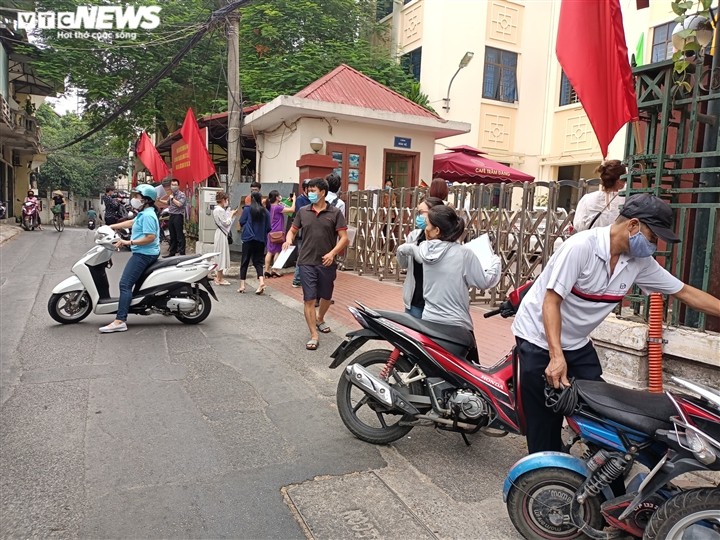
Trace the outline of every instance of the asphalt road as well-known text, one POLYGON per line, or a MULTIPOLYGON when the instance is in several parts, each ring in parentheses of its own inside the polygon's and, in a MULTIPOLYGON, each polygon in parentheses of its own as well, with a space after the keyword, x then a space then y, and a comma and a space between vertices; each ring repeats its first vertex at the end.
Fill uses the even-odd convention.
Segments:
MULTIPOLYGON (((101 336, 97 330, 111 318, 92 315, 78 325, 59 326, 46 313, 52 287, 70 275, 70 267, 91 244, 92 232, 80 229, 23 233, 0 247, 0 538, 126 538, 517 538, 501 500, 502 481, 511 464, 523 455, 523 439, 511 436, 498 440, 475 435, 467 448, 459 435, 420 427, 393 445, 378 448, 355 439, 342 425, 335 407, 335 388, 340 372, 327 369, 330 353, 341 340, 342 328, 322 337, 319 351, 304 351, 307 334, 299 302, 271 291, 263 296, 235 294, 235 287, 222 287, 209 319, 199 326, 187 326, 163 316, 130 317, 128 333, 101 336)), ((114 289, 127 253, 116 255, 111 277, 114 289)))

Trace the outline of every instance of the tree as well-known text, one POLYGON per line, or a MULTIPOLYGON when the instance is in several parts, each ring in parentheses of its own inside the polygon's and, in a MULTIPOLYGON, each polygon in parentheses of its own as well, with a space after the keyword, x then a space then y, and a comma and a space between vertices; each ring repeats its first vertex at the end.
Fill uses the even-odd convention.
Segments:
MULTIPOLYGON (((373 0, 257 0, 240 8, 240 76, 244 105, 266 102, 281 94, 292 94, 342 63, 346 63, 395 90, 405 94, 410 92, 412 79, 384 48, 372 45, 371 38, 378 33, 373 0)), ((34 33, 44 49, 35 64, 41 76, 65 78, 68 84, 80 89, 86 104, 85 117, 90 125, 95 125, 124 102, 172 58, 188 37, 207 21, 212 11, 225 4, 224 0, 187 0, 162 3, 160 28, 152 31, 137 30, 135 39, 111 39, 103 41, 62 37, 56 30, 38 30, 34 33)), ((137 107, 111 124, 111 132, 126 141, 135 137, 140 129, 157 130, 163 137, 178 128, 189 105, 199 115, 227 110, 226 56, 227 44, 222 24, 203 38, 137 107)), ((15 0, 31 9, 74 12, 76 6, 87 4, 87 0, 15 0)), ((153 0, 141 0, 131 3, 135 6, 158 4, 153 0)))
MULTIPOLYGON (((112 185, 119 173, 125 170, 127 157, 112 150, 110 134, 99 133, 76 145, 56 152, 50 151, 46 163, 40 168, 39 187, 49 191, 61 189, 83 197, 96 196, 106 185, 112 185)), ((41 104, 36 113, 36 117, 41 130, 41 144, 46 148, 51 148, 71 140, 89 129, 87 121, 72 112, 59 117, 48 104, 41 104)))

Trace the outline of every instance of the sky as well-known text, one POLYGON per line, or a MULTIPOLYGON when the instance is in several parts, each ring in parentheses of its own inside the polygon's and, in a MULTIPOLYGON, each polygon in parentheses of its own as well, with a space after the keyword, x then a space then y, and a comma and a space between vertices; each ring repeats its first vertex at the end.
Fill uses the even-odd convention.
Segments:
POLYGON ((45 101, 60 115, 64 115, 69 112, 81 112, 83 107, 83 99, 78 99, 76 89, 70 88, 62 97, 54 98, 48 97, 45 101))

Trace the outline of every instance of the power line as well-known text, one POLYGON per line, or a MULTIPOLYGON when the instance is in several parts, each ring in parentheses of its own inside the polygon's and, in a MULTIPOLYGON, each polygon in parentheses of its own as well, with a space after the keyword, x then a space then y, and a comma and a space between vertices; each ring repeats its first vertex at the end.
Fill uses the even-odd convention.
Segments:
POLYGON ((122 114, 141 101, 143 97, 153 89, 157 83, 171 71, 189 51, 193 47, 221 20, 229 13, 251 0, 238 0, 213 12, 208 20, 186 43, 183 47, 172 59, 168 64, 164 67, 141 89, 132 96, 121 106, 108 116, 99 124, 82 135, 67 143, 57 147, 47 150, 52 151, 62 149, 73 145, 84 140, 103 129, 122 114))

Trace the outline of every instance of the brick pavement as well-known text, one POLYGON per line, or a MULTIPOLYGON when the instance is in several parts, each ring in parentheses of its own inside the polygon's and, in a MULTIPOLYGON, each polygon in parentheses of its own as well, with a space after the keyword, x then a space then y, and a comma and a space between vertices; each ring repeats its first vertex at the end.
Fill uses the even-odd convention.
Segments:
MULTIPOLYGON (((333 299, 335 303, 328 312, 328 322, 335 321, 348 328, 358 328, 358 324, 347 309, 348 306, 354 306, 356 299, 371 308, 400 311, 404 310, 402 298, 402 285, 394 281, 380 281, 374 276, 361 276, 349 271, 338 271, 333 299)), ((480 361, 483 365, 493 365, 513 346, 514 340, 511 331, 512 320, 497 316, 485 320, 482 316, 488 309, 474 304, 471 309, 478 346, 480 361)), ((284 277, 267 279, 266 284, 268 288, 302 302, 302 289, 292 287, 292 269, 286 269, 284 277)))

